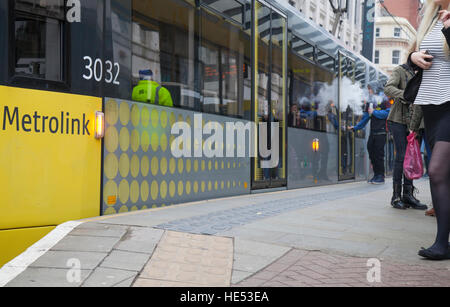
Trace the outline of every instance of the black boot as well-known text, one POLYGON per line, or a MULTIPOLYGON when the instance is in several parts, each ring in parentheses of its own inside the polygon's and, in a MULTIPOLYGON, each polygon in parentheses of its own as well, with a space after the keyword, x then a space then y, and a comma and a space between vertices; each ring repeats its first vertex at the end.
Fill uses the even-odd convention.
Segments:
POLYGON ((424 204, 420 203, 420 201, 415 198, 414 193, 415 189, 414 186, 410 185, 404 185, 403 196, 403 203, 408 207, 418 210, 428 210, 428 206, 424 204))
POLYGON ((394 184, 394 192, 391 204, 393 208, 402 210, 406 210, 408 207, 402 200, 401 194, 402 192, 402 185, 400 184, 394 184))

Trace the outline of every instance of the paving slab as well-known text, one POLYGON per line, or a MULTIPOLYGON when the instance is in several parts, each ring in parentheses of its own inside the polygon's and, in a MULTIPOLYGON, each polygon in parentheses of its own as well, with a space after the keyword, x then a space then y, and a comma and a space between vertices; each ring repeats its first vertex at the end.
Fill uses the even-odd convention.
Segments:
POLYGON ((131 227, 126 234, 121 240, 115 247, 114 249, 124 251, 139 253, 143 253, 151 255, 162 237, 164 231, 156 229, 146 228, 141 228, 131 227))
POLYGON ((85 287, 130 287, 132 283, 138 274, 139 273, 126 270, 112 269, 107 268, 99 267, 86 279, 82 286, 85 287))
POLYGON ((58 243, 50 250, 55 251, 67 251, 90 252, 109 253, 118 242, 119 242, 120 238, 114 237, 107 237, 85 236, 76 236, 68 235, 58 243))
POLYGON ((182 233, 169 231, 165 233, 162 240, 156 249, 151 259, 138 278, 135 286, 164 285, 168 287, 181 284, 195 286, 201 285, 203 286, 222 287, 230 285, 233 265, 233 240, 229 238, 225 238, 209 236, 182 233))
POLYGON ((67 269, 71 260, 75 259, 81 264, 81 268, 85 270, 93 270, 98 267, 108 254, 106 253, 85 252, 63 251, 49 251, 32 264, 30 267, 41 268, 67 269))
POLYGON ((87 236, 106 237, 121 238, 127 231, 127 227, 114 225, 106 225, 99 223, 84 223, 73 230, 70 234, 72 236, 87 236))
POLYGON ((82 270, 76 272, 76 276, 72 275, 69 268, 65 269, 43 268, 29 268, 23 272, 12 281, 5 286, 8 287, 80 287, 84 280, 89 276, 92 271, 88 270, 82 270))
POLYGON ((107 268, 124 270, 137 272, 141 271, 149 260, 151 255, 141 253, 137 253, 121 251, 114 250, 107 256, 101 264, 101 268, 107 268))

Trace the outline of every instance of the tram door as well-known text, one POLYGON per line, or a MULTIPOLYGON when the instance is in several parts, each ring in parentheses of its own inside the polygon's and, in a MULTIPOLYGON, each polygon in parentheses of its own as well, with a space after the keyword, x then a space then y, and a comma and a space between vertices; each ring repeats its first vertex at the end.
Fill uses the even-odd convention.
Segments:
POLYGON ((256 124, 255 157, 252 164, 252 189, 260 189, 282 187, 287 185, 286 143, 286 74, 287 70, 286 65, 287 21, 286 16, 267 5, 256 0, 255 5, 255 34, 254 39, 255 65, 254 105, 254 113, 253 118, 256 124))
POLYGON ((355 83, 355 63, 352 59, 339 52, 339 120, 340 124, 339 135, 339 180, 342 181, 355 179, 355 133, 349 128, 355 126, 355 111, 354 109, 357 103, 349 98, 352 85, 355 83))

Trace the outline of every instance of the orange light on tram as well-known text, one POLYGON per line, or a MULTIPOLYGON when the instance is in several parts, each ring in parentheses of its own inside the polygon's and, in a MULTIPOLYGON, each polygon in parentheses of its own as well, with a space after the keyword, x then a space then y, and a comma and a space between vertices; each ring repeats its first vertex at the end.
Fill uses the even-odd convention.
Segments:
POLYGON ((318 152, 320 148, 320 143, 319 139, 314 139, 313 142, 312 147, 314 152, 318 152))
POLYGON ((105 134, 105 114, 102 112, 96 112, 95 121, 95 137, 96 139, 100 139, 104 138, 105 134))
POLYGON ((393 105, 394 105, 394 101, 395 103, 394 99, 390 99, 390 104, 393 105))

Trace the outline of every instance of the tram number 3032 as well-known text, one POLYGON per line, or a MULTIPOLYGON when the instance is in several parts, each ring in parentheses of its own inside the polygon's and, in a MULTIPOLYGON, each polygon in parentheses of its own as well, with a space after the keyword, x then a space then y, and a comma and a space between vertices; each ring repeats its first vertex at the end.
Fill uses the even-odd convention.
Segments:
POLYGON ((94 60, 90 56, 86 56, 82 59, 88 63, 85 67, 87 74, 83 74, 83 78, 86 80, 91 80, 94 78, 96 82, 101 82, 104 77, 105 82, 109 84, 120 85, 120 82, 117 80, 120 73, 120 63, 114 63, 108 60, 104 62, 98 58, 94 60), (104 66, 106 66, 105 73, 104 72, 104 66))

